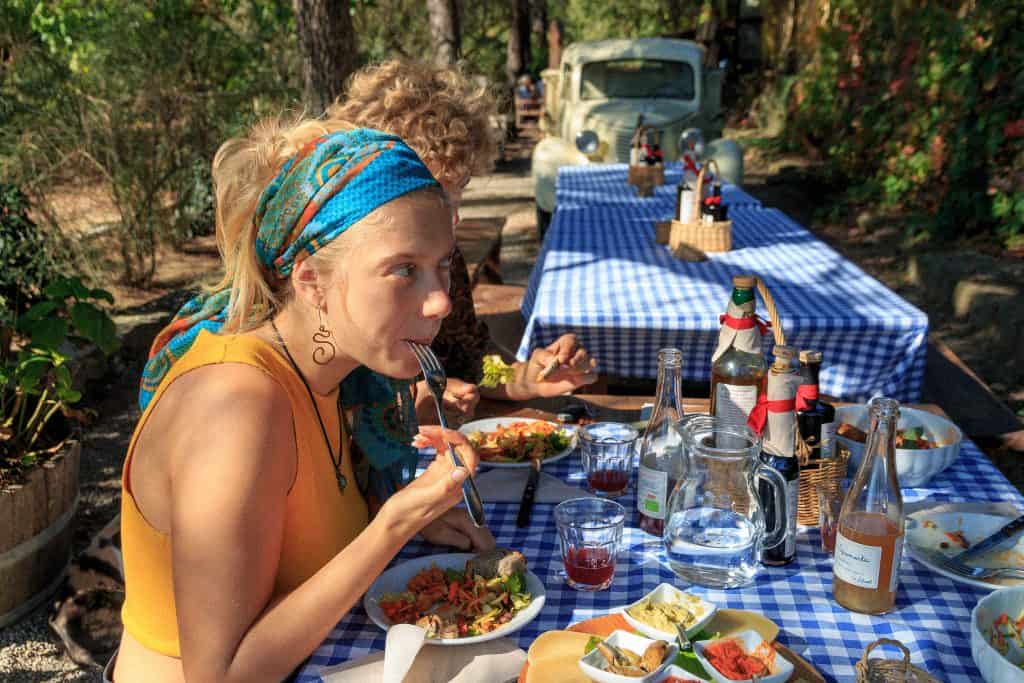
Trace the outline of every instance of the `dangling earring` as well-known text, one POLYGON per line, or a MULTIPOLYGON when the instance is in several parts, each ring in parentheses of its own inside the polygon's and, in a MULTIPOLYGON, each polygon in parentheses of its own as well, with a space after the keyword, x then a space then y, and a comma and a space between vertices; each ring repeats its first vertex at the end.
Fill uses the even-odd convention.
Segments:
POLYGON ((333 334, 325 325, 323 319, 323 313, 321 309, 317 308, 319 324, 319 330, 312 335, 312 339, 315 347, 312 354, 314 362, 320 365, 325 365, 331 362, 335 358, 336 352, 336 348, 333 342, 333 334))

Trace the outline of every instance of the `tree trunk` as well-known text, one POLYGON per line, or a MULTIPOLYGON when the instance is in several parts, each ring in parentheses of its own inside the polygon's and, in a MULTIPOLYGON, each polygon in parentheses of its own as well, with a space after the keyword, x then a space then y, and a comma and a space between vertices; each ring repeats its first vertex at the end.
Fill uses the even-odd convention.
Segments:
POLYGON ((434 64, 438 66, 447 66, 454 65, 459 58, 461 50, 461 41, 459 15, 455 0, 427 0, 427 6, 434 58, 434 64))
POLYGON ((509 87, 514 87, 515 79, 527 70, 530 53, 530 11, 529 0, 511 0, 512 14, 507 50, 506 75, 509 87))
POLYGON ((683 5, 682 0, 667 0, 667 7, 669 19, 668 34, 675 35, 682 31, 681 25, 683 13, 683 5))
POLYGON ((357 54, 356 38, 349 10, 350 0, 294 0, 297 30, 301 52, 306 104, 312 113, 318 115, 341 94, 346 79, 355 70, 357 54))

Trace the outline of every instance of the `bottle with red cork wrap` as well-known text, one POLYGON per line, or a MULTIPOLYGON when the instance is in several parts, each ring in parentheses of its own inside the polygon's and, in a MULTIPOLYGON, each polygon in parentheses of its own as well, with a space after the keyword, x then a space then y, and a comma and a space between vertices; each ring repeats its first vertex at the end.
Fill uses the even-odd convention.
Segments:
MULTIPOLYGON (((780 566, 792 562, 796 556, 796 535, 800 468, 796 455, 797 429, 794 409, 797 389, 800 379, 795 362, 796 349, 778 345, 774 349, 775 360, 767 376, 766 390, 748 419, 748 426, 763 438, 761 456, 762 462, 779 472, 786 484, 786 509, 785 532, 776 546, 762 548, 761 560, 765 565, 780 566)), ((776 509, 771 487, 762 481, 759 485, 759 494, 764 504, 765 523, 768 528, 774 528, 780 511, 776 509)))
POLYGON ((799 431, 804 442, 810 450, 809 460, 830 459, 833 455, 834 437, 837 425, 835 407, 819 398, 819 383, 822 355, 818 350, 802 350, 799 356, 801 368, 801 378, 796 397, 796 412, 799 431))
POLYGON ((721 318, 722 326, 719 333, 718 343, 712 358, 711 388, 710 395, 712 415, 734 425, 746 425, 748 419, 764 390, 767 366, 762 347, 762 340, 766 327, 757 319, 753 276, 743 275, 733 277, 733 288, 725 314, 721 318))

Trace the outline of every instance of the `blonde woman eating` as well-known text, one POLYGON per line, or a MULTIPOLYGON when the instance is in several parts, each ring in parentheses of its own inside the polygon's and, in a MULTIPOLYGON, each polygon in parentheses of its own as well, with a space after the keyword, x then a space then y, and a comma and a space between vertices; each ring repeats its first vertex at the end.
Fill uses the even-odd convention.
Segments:
MULTIPOLYGON (((145 408, 128 450, 123 471, 122 531, 126 592, 122 643, 105 676, 115 682, 279 681, 287 676, 317 647, 409 539, 443 515, 461 499, 460 484, 470 472, 438 457, 423 473, 389 497, 372 519, 354 478, 347 425, 340 415, 342 381, 360 366, 398 382, 415 377, 420 369, 405 340, 430 343, 449 311, 449 265, 454 244, 452 210, 436 180, 416 154, 397 137, 366 129, 335 131, 320 121, 304 121, 290 126, 266 125, 221 147, 214 162, 218 239, 226 271, 217 290, 189 302, 156 341, 144 374, 141 401, 145 408)), ((457 445, 469 469, 475 466, 476 456, 456 431, 443 434, 457 445)), ((440 445, 443 433, 438 427, 423 427, 416 443, 440 445)), ((478 545, 494 544, 488 533, 478 545)))

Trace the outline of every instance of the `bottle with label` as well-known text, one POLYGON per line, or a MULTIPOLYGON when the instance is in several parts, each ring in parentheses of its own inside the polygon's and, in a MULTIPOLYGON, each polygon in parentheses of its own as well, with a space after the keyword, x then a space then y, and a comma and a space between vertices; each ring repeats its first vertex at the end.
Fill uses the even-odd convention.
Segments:
POLYGON ((760 396, 763 392, 767 366, 762 347, 762 330, 755 313, 754 276, 734 276, 733 289, 719 334, 718 343, 712 359, 710 398, 712 415, 730 424, 745 425, 760 396))
POLYGON ((651 416, 641 441, 637 489, 637 503, 640 527, 649 533, 660 537, 663 531, 668 499, 677 481, 683 477, 685 467, 681 432, 676 426, 684 414, 681 386, 682 351, 673 348, 659 350, 658 357, 659 368, 656 400, 651 416))
MULTIPOLYGON (((774 346, 775 360, 767 377, 766 392, 748 420, 748 426, 763 437, 761 457, 763 463, 779 472, 786 485, 785 532, 777 545, 762 548, 761 560, 765 565, 780 566, 792 562, 796 556, 796 539, 800 467, 795 454, 796 444, 795 398, 799 380, 799 376, 795 362, 796 350, 786 346, 774 346)), ((759 496, 764 505, 765 524, 767 528, 776 528, 778 512, 776 508, 772 487, 762 480, 759 484, 759 496)))
POLYGON ((712 183, 711 193, 703 199, 702 208, 702 221, 709 224, 726 220, 727 213, 723 203, 721 183, 717 180, 712 183))
POLYGON ((798 427, 803 441, 810 450, 809 460, 830 459, 833 455, 834 437, 837 425, 835 407, 819 398, 819 383, 822 355, 819 351, 811 350, 800 351, 801 378, 796 397, 796 411, 798 427))
POLYGON ((695 194, 687 180, 685 172, 677 185, 676 200, 676 220, 681 223, 688 224, 695 220, 694 214, 695 202, 695 194))
POLYGON ((838 520, 833 569, 833 595, 837 602, 851 611, 869 614, 883 614, 894 609, 904 537, 903 503, 895 463, 895 436, 899 415, 899 403, 893 399, 875 398, 869 404, 871 423, 863 458, 841 508, 838 520))

